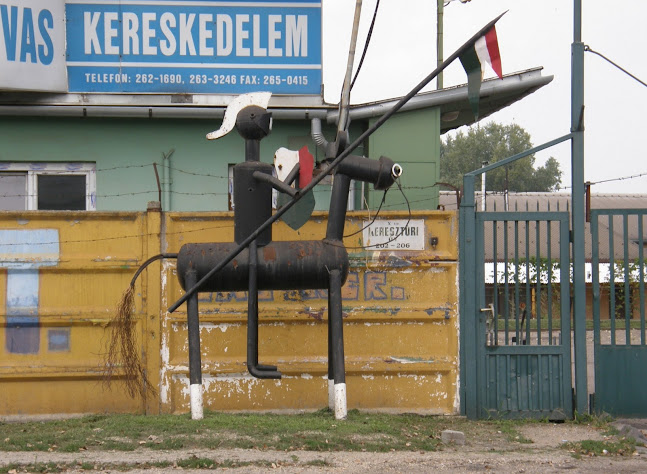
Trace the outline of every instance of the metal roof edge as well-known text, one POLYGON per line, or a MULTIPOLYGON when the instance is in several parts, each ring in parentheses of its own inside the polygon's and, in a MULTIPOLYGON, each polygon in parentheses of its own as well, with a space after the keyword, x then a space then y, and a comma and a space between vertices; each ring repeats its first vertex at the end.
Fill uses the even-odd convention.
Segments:
MULTIPOLYGON (((502 79, 495 78, 483 81, 480 93, 482 97, 491 96, 518 91, 520 93, 526 92, 530 89, 535 90, 551 82, 555 76, 542 76, 543 66, 505 75, 502 79)), ((448 88, 421 93, 415 96, 399 110, 401 112, 426 108, 444 106, 468 100, 467 89, 467 83, 448 88)), ((362 119, 380 116, 396 104, 399 98, 363 104, 352 105, 350 115, 352 119, 362 119)), ((335 110, 327 114, 327 122, 334 123, 337 119, 339 111, 335 110)), ((522 98, 525 94, 518 98, 522 98)))
MULTIPOLYGON (((168 95, 162 94, 123 95, 113 94, 61 94, 39 93, 13 93, 0 91, 0 116, 32 116, 150 118, 211 119, 222 118, 227 105, 234 95, 183 94, 168 95)), ((321 96, 285 96, 277 95, 272 97, 269 108, 276 119, 290 119, 299 120, 315 118, 325 119, 329 123, 335 123, 339 113, 337 104, 324 103, 321 96)), ((489 79, 482 82, 481 97, 494 97, 507 93, 519 93, 515 101, 552 81, 553 76, 541 76, 542 66, 525 71, 509 74, 500 79, 489 79)), ((399 112, 456 104, 467 100, 467 85, 463 84, 440 90, 420 93, 411 99, 399 112)), ((353 120, 365 119, 382 115, 396 104, 400 97, 369 103, 351 105, 350 115, 353 120)), ((484 116, 494 112, 490 110, 484 116)), ((509 103, 498 108, 506 107, 509 103)))

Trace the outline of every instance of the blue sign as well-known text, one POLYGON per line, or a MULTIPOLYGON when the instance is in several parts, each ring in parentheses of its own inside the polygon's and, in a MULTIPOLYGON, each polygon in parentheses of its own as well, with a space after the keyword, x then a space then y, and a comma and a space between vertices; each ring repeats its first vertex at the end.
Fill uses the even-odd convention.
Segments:
POLYGON ((321 30, 321 3, 298 0, 249 0, 227 1, 195 0, 66 0, 67 71, 70 92, 136 93, 189 93, 234 94, 263 90, 278 94, 321 94, 322 73, 321 30))

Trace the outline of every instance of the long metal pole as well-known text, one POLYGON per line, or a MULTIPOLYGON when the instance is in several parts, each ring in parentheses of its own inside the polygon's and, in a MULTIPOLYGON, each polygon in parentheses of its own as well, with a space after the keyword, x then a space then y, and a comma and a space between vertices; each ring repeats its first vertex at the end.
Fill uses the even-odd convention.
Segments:
MULTIPOLYGON (((437 0, 437 66, 441 65, 443 61, 444 49, 444 44, 443 40, 444 32, 444 4, 445 0, 437 0)), ((442 72, 437 75, 437 89, 440 90, 443 88, 443 76, 442 72)))
POLYGON ((585 241, 584 164, 584 47, 581 37, 582 23, 582 0, 574 0, 574 34, 572 48, 571 107, 572 156, 571 160, 572 176, 572 226, 573 302, 574 347, 575 361, 575 410, 582 415, 588 412, 587 354, 586 349, 586 313, 585 300, 586 296, 585 277, 585 246, 578 244, 585 241))
POLYGON ((356 0, 356 4, 352 31, 348 57, 346 73, 342 89, 338 127, 338 133, 347 130, 350 101, 350 93, 353 67, 357 41, 359 26, 361 15, 362 0, 356 0))
POLYGON ((187 287, 185 294, 169 307, 168 312, 173 313, 182 304, 217 272, 230 262, 264 231, 275 222, 293 206, 301 197, 309 192, 327 176, 331 174, 341 162, 396 113, 413 97, 439 74, 443 70, 469 48, 482 36, 502 17, 503 13, 488 23, 476 33, 439 66, 410 91, 407 95, 403 97, 387 112, 378 119, 374 124, 347 147, 330 165, 325 172, 318 175, 304 188, 246 238, 233 251, 211 270, 195 285, 191 288, 187 287))

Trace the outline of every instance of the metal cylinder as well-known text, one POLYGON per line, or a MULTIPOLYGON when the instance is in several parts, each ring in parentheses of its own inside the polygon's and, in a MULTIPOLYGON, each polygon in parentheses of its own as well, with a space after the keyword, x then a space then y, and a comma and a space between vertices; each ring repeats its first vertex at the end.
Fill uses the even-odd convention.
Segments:
POLYGON ((397 176, 393 176, 396 165, 401 175, 401 168, 390 159, 382 155, 379 160, 375 160, 360 156, 350 155, 343 160, 337 169, 337 174, 344 174, 353 179, 366 182, 373 183, 376 190, 384 190, 390 187, 394 182, 397 176))
MULTIPOLYGON (((258 290, 319 289, 329 288, 330 271, 338 269, 344 283, 348 274, 349 262, 347 251, 343 246, 318 240, 312 241, 273 242, 257 249, 257 276, 258 290)), ((178 277, 182 288, 186 289, 184 276, 189 268, 196 269, 198 281, 204 277, 212 268, 231 253, 238 245, 234 243, 204 243, 202 244, 187 244, 182 247, 178 255, 177 268, 178 277)), ((248 289, 249 279, 249 249, 243 249, 239 255, 204 283, 199 291, 243 291, 248 289)))
MULTIPOLYGON (((253 175, 257 171, 272 176, 273 165, 257 161, 247 161, 234 166, 234 199, 235 213, 234 217, 235 241, 241 243, 268 219, 272 216, 272 187, 268 182, 255 179, 253 175)), ((272 240, 272 230, 271 225, 256 238, 258 246, 264 246, 272 240)))

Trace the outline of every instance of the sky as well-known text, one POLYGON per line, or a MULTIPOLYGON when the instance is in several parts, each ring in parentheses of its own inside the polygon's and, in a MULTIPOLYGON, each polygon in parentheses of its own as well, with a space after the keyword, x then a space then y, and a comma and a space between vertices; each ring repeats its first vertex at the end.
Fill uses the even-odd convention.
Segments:
MULTIPOLYGON (((471 0, 468 4, 455 0, 444 7, 444 56, 448 57, 486 23, 504 11, 509 10, 496 25, 504 75, 540 66, 544 68, 543 75, 554 76, 553 81, 535 93, 483 120, 509 124, 516 123, 530 133, 534 146, 570 133, 571 44, 573 40, 573 0, 471 0)), ((585 180, 593 182, 592 191, 598 193, 647 193, 646 119, 641 115, 647 108, 647 88, 598 56, 587 51, 585 55, 585 180), (628 178, 643 173, 642 177, 628 178)), ((362 103, 402 96, 433 70, 436 64, 436 0, 381 0, 372 38, 365 61, 351 95, 351 103, 362 103)), ((582 41, 647 83, 647 0, 582 0, 582 41)), ((323 65, 324 99, 332 103, 338 103, 345 71, 355 4, 353 0, 323 0, 323 65)), ((536 154, 536 165, 542 165, 551 155, 561 164, 563 192, 571 192, 571 143, 567 142, 536 154)), ((377 0, 363 0, 356 62, 361 53, 377 0)), ((466 83, 466 76, 458 60, 445 70, 444 87, 466 83)), ((494 77, 494 73, 486 67, 485 78, 494 77)), ((424 90, 436 89, 435 81, 424 90)))

